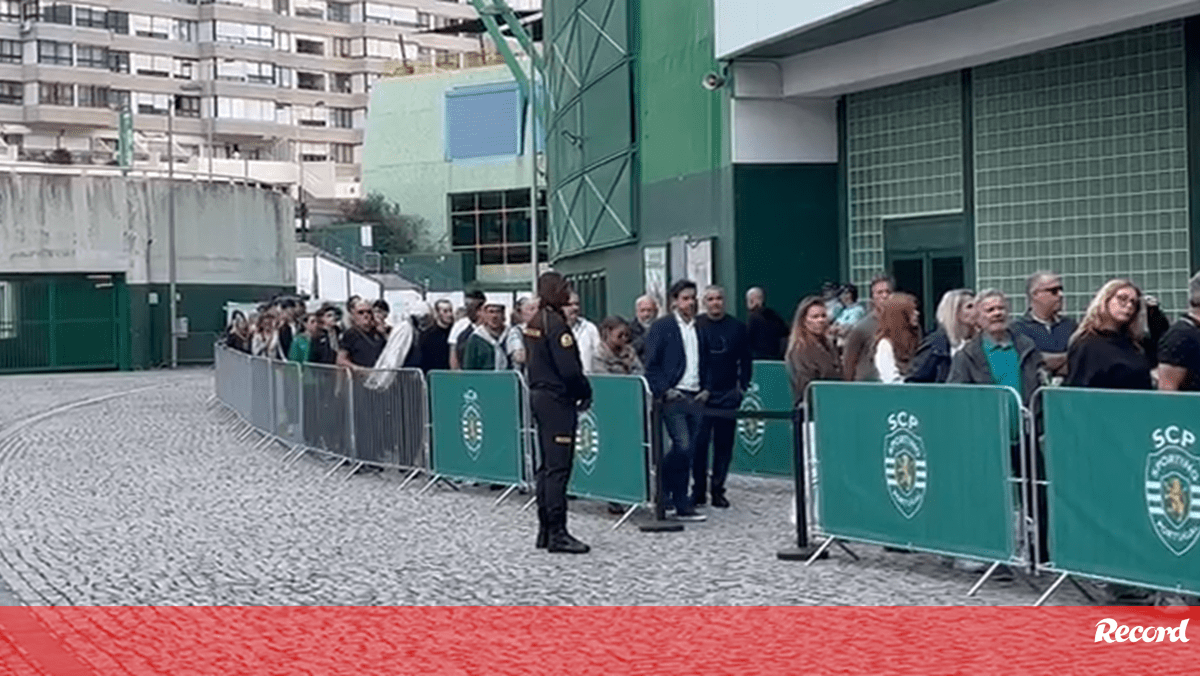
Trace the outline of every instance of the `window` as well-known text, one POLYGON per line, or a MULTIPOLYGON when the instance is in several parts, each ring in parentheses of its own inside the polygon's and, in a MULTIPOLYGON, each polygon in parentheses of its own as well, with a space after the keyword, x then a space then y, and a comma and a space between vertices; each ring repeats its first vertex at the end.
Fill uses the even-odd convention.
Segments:
POLYGON ((74 85, 65 83, 39 83, 39 103, 43 105, 74 106, 74 85))
POLYGON ((607 312, 607 299, 606 292, 607 280, 605 271, 595 271, 567 276, 567 279, 580 298, 581 312, 584 316, 599 318, 606 316, 607 312))
POLYGON ((175 57, 174 62, 174 78, 181 79, 189 80, 194 79, 198 64, 198 60, 175 57))
POLYGON ((252 62, 230 59, 216 61, 218 79, 234 81, 242 81, 263 84, 275 84, 275 68, 273 64, 265 62, 252 62))
POLYGON ((23 105, 24 84, 22 82, 10 81, 0 81, 0 104, 11 105, 23 105))
POLYGON ((171 96, 167 94, 163 94, 139 92, 133 95, 135 112, 139 114, 156 115, 168 115, 171 96))
POLYGON ((347 108, 331 108, 331 114, 332 124, 335 128, 350 129, 354 128, 354 110, 347 108))
POLYGON ((118 73, 130 73, 130 53, 126 51, 110 50, 108 52, 108 67, 110 71, 118 73))
POLYGON ((300 54, 306 54, 323 56, 325 51, 325 44, 323 40, 308 38, 297 37, 295 51, 300 54))
POLYGON ((300 89, 318 91, 325 91, 325 78, 323 74, 297 71, 296 87, 300 89))
POLYGON ((0 62, 5 63, 21 63, 23 59, 23 44, 20 40, 0 40, 0 62))
POLYGON ((273 101, 254 99, 247 99, 228 97, 217 97, 217 117, 224 118, 276 122, 276 107, 273 101))
POLYGON ((196 21, 179 19, 174 19, 171 28, 171 39, 175 41, 184 42, 195 42, 197 38, 198 24, 196 21))
POLYGON ((46 40, 38 40, 38 62, 42 64, 59 65, 64 65, 69 66, 73 65, 72 52, 72 44, 68 43, 46 40))
POLYGON ((349 74, 344 74, 336 73, 332 75, 332 91, 336 93, 353 93, 352 80, 352 76, 349 74))
POLYGON ((326 0, 293 0, 293 10, 294 16, 299 17, 319 19, 324 19, 326 12, 326 0))
POLYGON ((200 97, 196 96, 182 95, 175 95, 175 115, 182 117, 200 117, 201 101, 200 97))
POLYGON ((16 307, 15 286, 12 282, 0 281, 0 339, 11 339, 17 337, 17 325, 18 315, 16 307))
POLYGON ((295 105, 294 110, 297 122, 301 126, 314 127, 324 127, 328 126, 329 116, 329 109, 324 106, 315 106, 295 105))
POLYGON ((515 82, 499 84, 459 87, 447 92, 445 96, 446 134, 446 155, 449 161, 491 156, 519 155, 521 151, 521 118, 522 109, 519 91, 515 82))
POLYGON ((170 77, 173 67, 173 61, 172 57, 159 55, 133 54, 131 57, 133 72, 140 75, 165 78, 170 77))
MULTIPOLYGON (((525 189, 477 193, 457 193, 449 195, 452 249, 474 253, 478 265, 525 264, 531 263, 530 232, 530 191, 525 189)), ((539 228, 539 260, 546 260, 547 233, 545 228, 539 228)), ((538 211, 540 219, 546 218, 543 192, 538 211)))
POLYGON ((351 7, 350 3, 342 2, 328 2, 327 7, 327 17, 329 21, 347 23, 351 23, 351 7))
POLYGON ((75 23, 76 27, 89 28, 108 29, 108 11, 102 7, 80 6, 75 7, 75 23))
POLYGON ((111 91, 109 87, 98 85, 79 85, 77 102, 79 107, 100 108, 105 108, 109 107, 111 99, 111 91))
POLYGON ((109 65, 109 56, 107 48, 103 47, 86 45, 78 45, 76 55, 76 65, 83 68, 89 68, 108 69, 109 65))
POLYGON ((366 56, 378 58, 399 59, 400 57, 399 41, 373 39, 368 37, 365 41, 366 56))
POLYGON ((334 56, 345 58, 353 57, 354 53, 354 48, 355 40, 352 38, 334 38, 334 56))
POLYGON ((130 16, 130 23, 134 35, 141 37, 146 37, 166 40, 170 39, 174 20, 169 18, 135 14, 130 16))
POLYGON ((271 25, 251 24, 223 21, 215 21, 215 28, 216 41, 270 48, 274 45, 274 34, 271 25))
POLYGON ((419 26, 417 10, 413 8, 396 6, 373 2, 364 2, 364 21, 368 22, 415 27, 419 26))
POLYGON ((355 150, 356 146, 352 144, 334 143, 331 146, 333 162, 343 164, 355 164, 355 150))
POLYGON ((0 0, 0 21, 18 23, 22 21, 22 4, 21 0, 0 0))
POLYGON ((72 25, 72 7, 68 4, 50 4, 42 7, 41 19, 43 22, 67 25, 72 25))
POLYGON ((130 17, 129 12, 113 10, 107 10, 106 23, 108 29, 115 33, 128 35, 130 31, 130 17))

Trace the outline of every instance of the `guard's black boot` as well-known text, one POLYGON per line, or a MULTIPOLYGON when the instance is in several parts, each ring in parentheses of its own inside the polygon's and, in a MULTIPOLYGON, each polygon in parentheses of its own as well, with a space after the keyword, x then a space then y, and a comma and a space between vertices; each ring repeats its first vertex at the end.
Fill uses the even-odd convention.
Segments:
POLYGON ((536 549, 546 549, 549 544, 549 531, 544 527, 539 525, 536 542, 536 549))
POLYGON ((589 546, 570 535, 565 528, 559 528, 549 534, 548 551, 552 553, 559 553, 582 554, 587 553, 591 550, 589 546))

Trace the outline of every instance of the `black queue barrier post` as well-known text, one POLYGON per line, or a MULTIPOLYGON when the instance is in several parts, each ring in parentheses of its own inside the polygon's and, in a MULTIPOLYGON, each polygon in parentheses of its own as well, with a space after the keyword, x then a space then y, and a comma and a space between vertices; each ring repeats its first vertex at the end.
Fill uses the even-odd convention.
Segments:
POLYGON ((664 501, 663 468, 663 448, 662 415, 661 401, 656 399, 652 404, 651 411, 651 459, 655 477, 654 486, 654 520, 646 523, 639 524, 639 530, 643 532, 679 532, 684 530, 683 524, 666 520, 666 506, 664 501))
MULTIPOLYGON (((808 561, 820 547, 809 543, 808 533, 806 497, 806 480, 803 436, 804 426, 804 409, 802 405, 797 407, 792 411, 793 437, 794 483, 796 522, 796 546, 778 550, 776 558, 787 561, 808 561)), ((818 558, 828 558, 828 552, 823 550, 818 558)))

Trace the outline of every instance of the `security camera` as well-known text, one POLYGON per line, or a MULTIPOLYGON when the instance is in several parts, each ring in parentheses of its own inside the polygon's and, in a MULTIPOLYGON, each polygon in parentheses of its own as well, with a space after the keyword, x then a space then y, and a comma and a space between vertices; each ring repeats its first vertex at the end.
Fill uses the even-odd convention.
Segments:
POLYGON ((706 90, 713 91, 717 90, 724 86, 726 82, 725 78, 715 72, 708 72, 702 79, 701 84, 706 90))

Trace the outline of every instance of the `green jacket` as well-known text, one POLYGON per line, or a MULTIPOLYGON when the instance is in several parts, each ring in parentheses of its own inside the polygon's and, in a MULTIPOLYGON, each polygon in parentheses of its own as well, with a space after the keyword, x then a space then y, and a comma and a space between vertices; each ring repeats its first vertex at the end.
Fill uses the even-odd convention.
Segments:
POLYGON ((295 362, 305 363, 309 361, 311 352, 311 344, 309 336, 305 334, 301 334, 294 337, 289 350, 288 359, 295 362))
POLYGON ((490 371, 505 370, 509 368, 507 355, 500 344, 491 342, 481 335, 481 331, 477 331, 468 338, 464 351, 462 366, 462 370, 479 370, 490 371))

